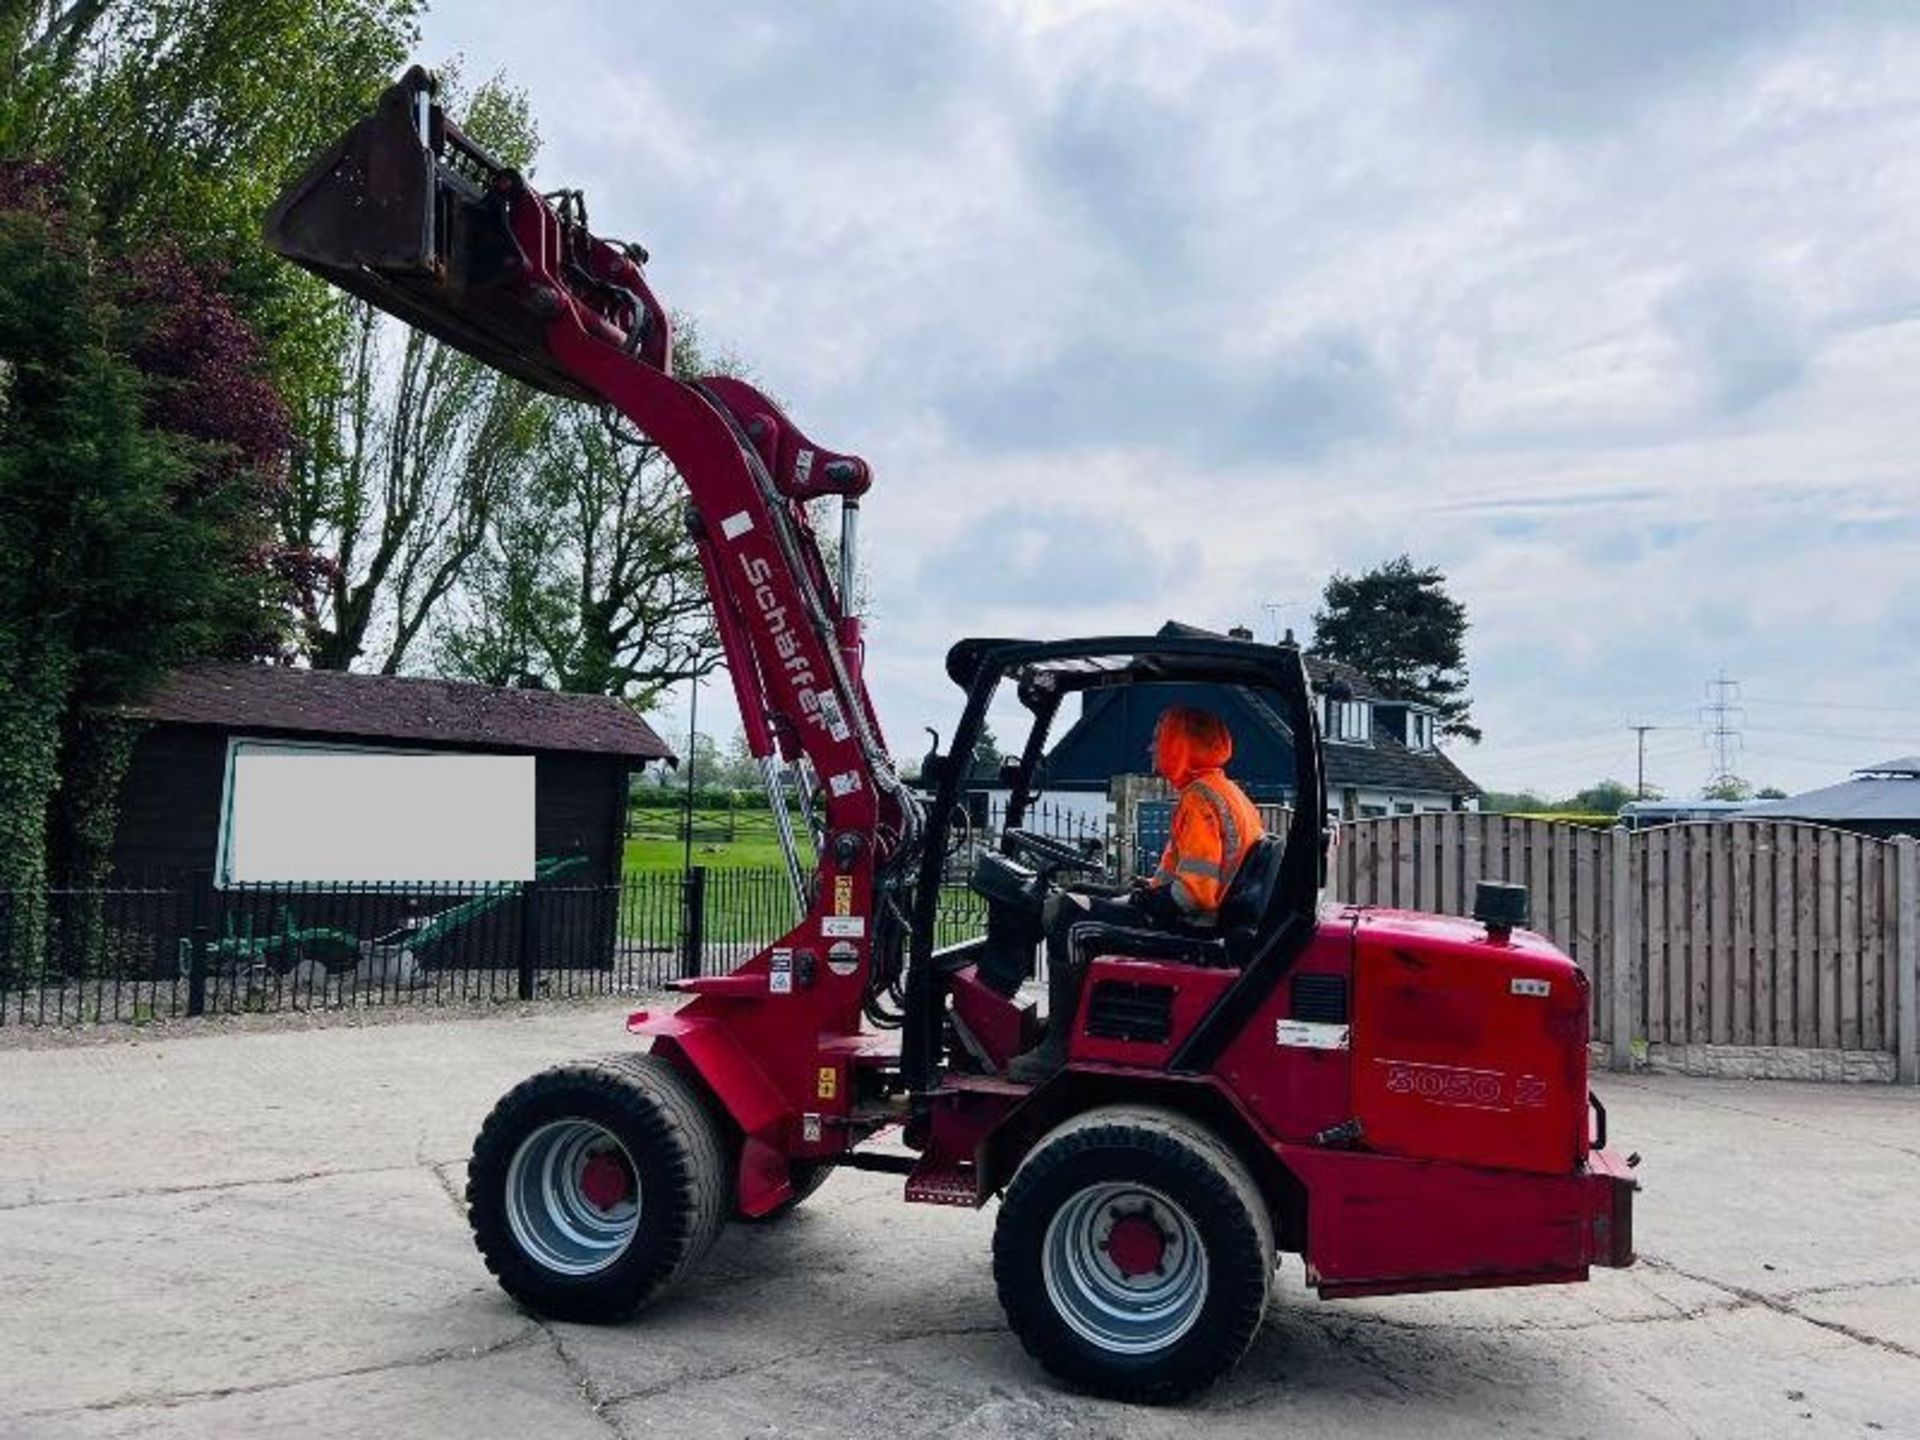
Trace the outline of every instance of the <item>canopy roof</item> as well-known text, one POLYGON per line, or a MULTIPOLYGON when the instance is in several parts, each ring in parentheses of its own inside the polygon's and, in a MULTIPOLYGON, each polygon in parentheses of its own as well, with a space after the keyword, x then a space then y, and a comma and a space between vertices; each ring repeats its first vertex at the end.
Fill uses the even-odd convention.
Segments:
POLYGON ((1920 822, 1920 757, 1907 757, 1858 770, 1854 779, 1779 800, 1757 804, 1742 810, 1739 818, 1792 818, 1840 822, 1920 822))

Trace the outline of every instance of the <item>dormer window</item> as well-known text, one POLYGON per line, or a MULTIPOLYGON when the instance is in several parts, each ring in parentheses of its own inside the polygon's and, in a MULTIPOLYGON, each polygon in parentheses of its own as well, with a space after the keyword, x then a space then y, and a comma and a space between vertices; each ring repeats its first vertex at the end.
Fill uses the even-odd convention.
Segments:
POLYGON ((1435 745, 1435 717, 1432 713, 1415 710, 1409 710, 1407 725, 1407 744, 1409 749, 1416 751, 1431 751, 1435 745))
POLYGON ((1367 701, 1329 699, 1326 705, 1326 738, 1332 742, 1361 744, 1369 743, 1371 738, 1371 708, 1367 701))

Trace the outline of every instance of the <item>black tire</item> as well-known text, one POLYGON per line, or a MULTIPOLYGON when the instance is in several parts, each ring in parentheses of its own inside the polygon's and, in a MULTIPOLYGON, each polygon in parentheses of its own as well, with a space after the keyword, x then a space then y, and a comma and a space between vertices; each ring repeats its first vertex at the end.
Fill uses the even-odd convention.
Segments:
POLYGON ((654 1055, 631 1054, 558 1066, 523 1081, 498 1102, 476 1138, 466 1191, 474 1242, 506 1293, 543 1317, 610 1324, 625 1319, 674 1285, 711 1247, 732 1207, 733 1167, 714 1119, 695 1082, 654 1055), (609 1224, 600 1253, 563 1254, 569 1230, 543 1255, 553 1236, 539 1229, 542 1213, 553 1215, 552 1188, 532 1172, 565 1172, 553 1148, 571 1134, 590 1136, 596 1131, 619 1145, 601 1147, 625 1178, 632 1217, 609 1224), (514 1158, 525 1150, 529 1160, 516 1172, 514 1158), (575 1259, 573 1270, 555 1267, 575 1259))
POLYGON ((1083 1113, 1047 1134, 1030 1152, 1005 1195, 995 1232, 993 1273, 1010 1326, 1030 1355, 1055 1377, 1096 1394, 1129 1402, 1172 1402, 1209 1384, 1238 1362, 1256 1334, 1266 1309, 1275 1259, 1271 1218, 1259 1190, 1236 1155, 1205 1127, 1172 1111, 1112 1106, 1083 1113), (1138 1272, 1125 1276, 1116 1221, 1125 1215, 1139 1234, 1158 1234, 1138 1272), (1097 1294, 1142 1308, 1118 1322, 1092 1298, 1097 1294))
POLYGON ((792 1161, 790 1167, 792 1194, 772 1210, 760 1216, 737 1215, 737 1219, 744 1223, 754 1225, 766 1225, 786 1218, 821 1188, 834 1171, 830 1164, 792 1161))

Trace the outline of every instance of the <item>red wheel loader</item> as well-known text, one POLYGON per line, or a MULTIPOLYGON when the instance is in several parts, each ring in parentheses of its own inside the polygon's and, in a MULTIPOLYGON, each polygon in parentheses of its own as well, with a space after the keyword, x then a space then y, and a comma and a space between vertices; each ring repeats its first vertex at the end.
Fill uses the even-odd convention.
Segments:
POLYGON ((811 875, 785 835, 797 919, 789 933, 727 974, 678 981, 685 1003, 633 1015, 631 1052, 537 1074, 502 1098, 476 1139, 467 1194, 477 1246, 506 1291, 540 1314, 592 1322, 624 1319, 693 1269, 727 1220, 775 1220, 841 1168, 899 1173, 906 1202, 977 1207, 1000 1197, 992 1267, 1011 1327, 1042 1366, 1067 1382, 1125 1400, 1170 1401, 1210 1382, 1237 1362, 1259 1326, 1279 1256, 1298 1254, 1322 1298, 1579 1281, 1594 1267, 1631 1264, 1632 1176, 1605 1141, 1605 1113, 1588 1089, 1589 986, 1574 962, 1524 927, 1524 894, 1488 886, 1474 920, 1323 903, 1325 819, 1315 700, 1296 649, 1199 634, 1057 640, 963 639, 945 661, 966 700, 948 748, 923 762, 927 799, 900 781, 862 678, 863 637, 850 601, 857 510, 872 478, 863 460, 816 445, 765 395, 739 379, 673 375, 668 315, 647 285, 643 250, 595 235, 578 193, 541 194, 461 132, 417 68, 287 190, 267 218, 267 242, 283 256, 536 387, 614 410, 666 452, 687 484, 692 531, 748 739, 783 818, 782 785, 799 785, 817 822, 811 875), (1020 992, 1034 971, 1046 895, 1090 865, 1082 850, 1028 827, 1051 724, 1067 698, 1144 687, 1139 703, 1202 685, 1254 696, 1292 737, 1291 823, 1250 849, 1211 928, 1080 926, 1071 944, 1084 969, 1064 1069, 1034 1087, 1007 1078, 1008 1060, 1038 1040, 1041 1022, 1020 992), (1006 765, 1007 823, 991 844, 976 843, 963 796, 976 741, 1003 685, 1033 719, 1022 753, 1006 765), (936 901, 950 870, 968 861, 985 933, 938 945, 936 901), (841 506, 840 571, 830 576, 809 517, 825 497, 841 506))

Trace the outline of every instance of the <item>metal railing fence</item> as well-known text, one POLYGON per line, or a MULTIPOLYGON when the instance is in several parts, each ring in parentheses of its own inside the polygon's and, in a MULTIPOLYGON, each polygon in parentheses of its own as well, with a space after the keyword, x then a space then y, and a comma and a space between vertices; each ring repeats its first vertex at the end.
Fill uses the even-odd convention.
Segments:
MULTIPOLYGON (((793 927, 797 910, 786 870, 694 867, 689 871, 640 872, 604 884, 556 877, 523 885, 264 885, 218 890, 205 875, 165 877, 89 890, 0 891, 0 1026, 142 1022, 203 1015, 409 1004, 455 1004, 658 991, 670 978, 725 973, 793 927)), ((943 943, 977 932, 985 922, 980 903, 961 886, 943 887, 938 915, 943 943)))

